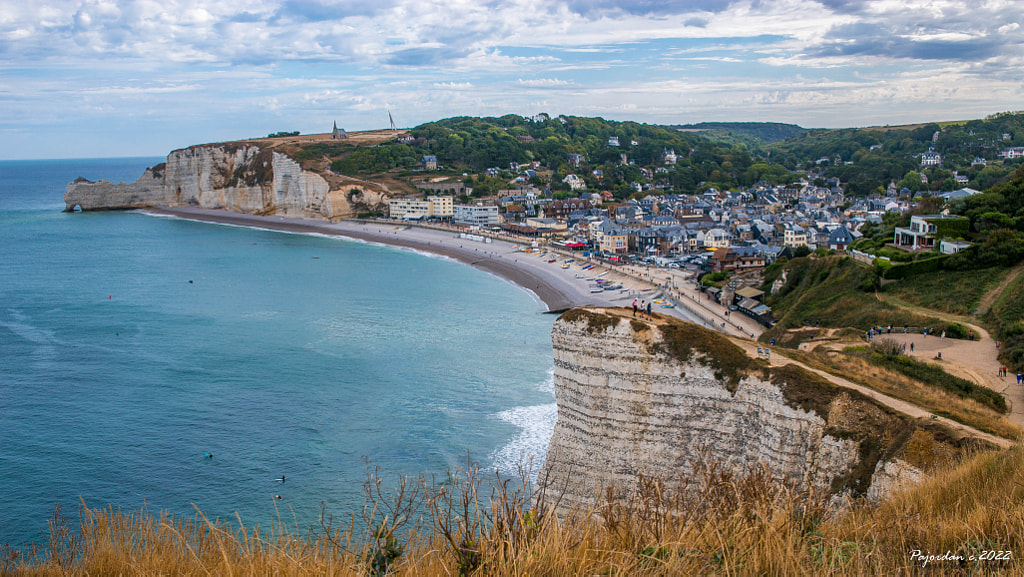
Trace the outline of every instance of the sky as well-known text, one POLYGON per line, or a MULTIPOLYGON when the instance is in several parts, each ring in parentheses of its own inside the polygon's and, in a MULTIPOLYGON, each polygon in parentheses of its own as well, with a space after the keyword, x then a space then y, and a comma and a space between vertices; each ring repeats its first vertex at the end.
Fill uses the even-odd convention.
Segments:
POLYGON ((172 0, 125 2, 105 1, 0 0, 0 159, 156 156, 194 144, 263 136, 276 131, 328 132, 333 122, 350 131, 387 128, 389 111, 400 128, 449 117, 559 114, 663 124, 727 121, 791 122, 806 127, 850 127, 980 118, 996 112, 1024 109, 1024 0, 967 1, 731 0, 658 1, 652 0, 404 0, 236 1, 172 0))

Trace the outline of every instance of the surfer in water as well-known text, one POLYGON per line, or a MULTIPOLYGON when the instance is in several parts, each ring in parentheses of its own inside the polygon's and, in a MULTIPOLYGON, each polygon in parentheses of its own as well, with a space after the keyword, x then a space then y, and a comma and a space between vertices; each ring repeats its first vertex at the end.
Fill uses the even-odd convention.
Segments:
POLYGON ((204 452, 204 458, 208 459, 212 459, 214 455, 208 452, 204 452))
POLYGON ((285 481, 285 477, 283 474, 280 478, 276 479, 274 480, 279 482, 284 483, 285 481))

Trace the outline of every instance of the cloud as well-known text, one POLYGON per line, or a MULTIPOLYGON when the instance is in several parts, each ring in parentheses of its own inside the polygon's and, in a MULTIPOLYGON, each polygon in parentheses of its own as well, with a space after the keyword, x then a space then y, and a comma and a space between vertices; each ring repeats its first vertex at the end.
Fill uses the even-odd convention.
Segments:
POLYGON ((529 79, 525 80, 520 77, 517 81, 517 85, 528 87, 559 87, 570 86, 574 84, 573 82, 554 78, 545 78, 529 79))
POLYGON ((473 84, 468 82, 461 83, 451 82, 444 83, 435 83, 432 85, 434 88, 438 88, 452 90, 467 90, 473 88, 473 84))
POLYGON ((4 130, 53 125, 59 135, 71 124, 105 127, 127 118, 149 118, 176 134, 178 145, 187 145, 196 134, 233 139, 232 130, 250 130, 255 115, 305 132, 335 117, 353 129, 381 126, 379 110, 389 106, 409 125, 451 115, 554 112, 658 122, 730 117, 798 120, 808 125, 846 122, 852 109, 866 119, 897 120, 900 114, 945 116, 947 110, 988 112, 1017 108, 1024 77, 1024 34, 1018 21, 1024 0, 991 0, 963 3, 950 0, 701 0, 682 2, 647 0, 486 0, 455 2, 436 0, 254 0, 247 2, 200 0, 16 0, 0 0, 0 99, 5 106, 4 130))
POLYGON ((662 0, 569 0, 566 5, 570 11, 584 15, 589 16, 619 13, 648 16, 662 16, 686 13, 701 12, 722 12, 735 2, 731 0, 689 0, 685 2, 666 2, 662 0))

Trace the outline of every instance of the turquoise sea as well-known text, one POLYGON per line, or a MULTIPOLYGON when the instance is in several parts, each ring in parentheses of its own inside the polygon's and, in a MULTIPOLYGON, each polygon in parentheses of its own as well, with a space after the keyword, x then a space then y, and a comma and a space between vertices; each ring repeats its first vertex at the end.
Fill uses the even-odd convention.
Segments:
POLYGON ((551 386, 552 353, 549 334, 554 319, 531 293, 496 277, 443 258, 358 242, 161 218, 134 212, 62 214, 64 186, 76 177, 131 181, 161 158, 0 162, 0 544, 43 543, 55 503, 75 522, 79 504, 195 516, 195 505, 208 517, 269 526, 278 506, 289 525, 305 531, 319 516, 322 502, 337 519, 359 511, 367 461, 379 467, 385 479, 421 473, 440 474, 471 459, 485 469, 510 473, 529 454, 540 464, 556 415, 551 386))

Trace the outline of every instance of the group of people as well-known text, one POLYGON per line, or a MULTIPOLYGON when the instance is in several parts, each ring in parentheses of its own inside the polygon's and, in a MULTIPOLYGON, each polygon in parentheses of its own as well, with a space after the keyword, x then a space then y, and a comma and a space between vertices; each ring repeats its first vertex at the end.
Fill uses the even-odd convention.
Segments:
MULTIPOLYGON (((1024 385, 1024 373, 1016 373, 1016 381, 1018 385, 1024 385)), ((999 377, 1006 377, 1008 373, 1008 368, 1005 366, 1001 366, 999 370, 999 377)))
POLYGON ((635 297, 632 304, 634 318, 637 316, 638 308, 642 319, 646 312, 647 320, 652 320, 652 303, 641 300, 638 306, 638 301, 635 297))

